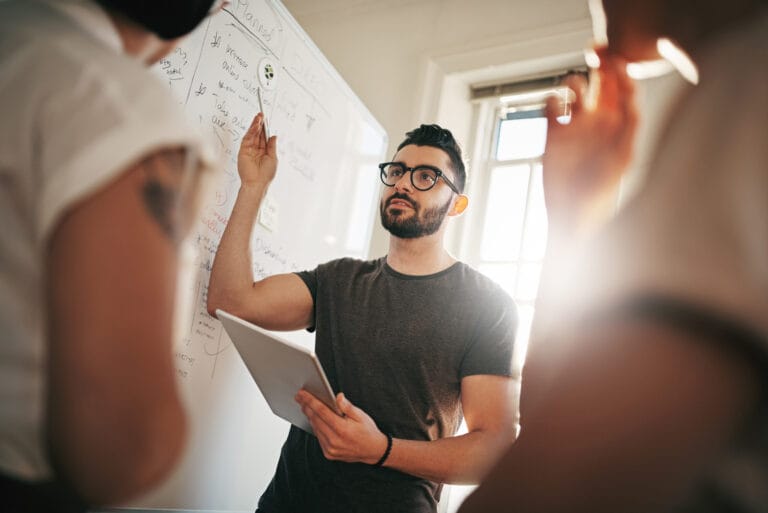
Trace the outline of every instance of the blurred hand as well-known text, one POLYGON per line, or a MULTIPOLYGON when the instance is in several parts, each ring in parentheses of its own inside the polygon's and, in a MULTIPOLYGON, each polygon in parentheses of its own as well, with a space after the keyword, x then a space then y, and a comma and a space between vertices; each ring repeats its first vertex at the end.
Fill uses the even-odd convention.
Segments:
POLYGON ((300 390, 295 399, 300 405, 303 412, 307 417, 317 437, 326 458, 330 460, 337 460, 347 462, 361 462, 374 465, 383 455, 387 446, 387 437, 378 428, 372 418, 362 410, 356 407, 340 392, 337 396, 337 404, 344 417, 338 415, 321 401, 305 390, 300 390))
POLYGON ((277 154, 276 150, 277 142, 276 136, 272 136, 267 140, 264 129, 264 113, 259 113, 255 117, 242 140, 238 155, 238 172, 243 186, 254 185, 268 185, 273 179, 276 173, 277 165, 277 154))
POLYGON ((583 76, 571 75, 563 83, 575 92, 575 98, 571 107, 571 119, 569 124, 561 124, 556 118, 563 109, 557 98, 549 98, 546 108, 548 130, 543 164, 545 199, 549 218, 556 228, 579 231, 612 212, 620 179, 631 159, 637 122, 637 113, 634 103, 634 84, 626 73, 626 62, 618 57, 610 55, 604 50, 597 50, 601 62, 596 79, 589 85, 596 88, 593 105, 587 101, 587 83, 583 76))

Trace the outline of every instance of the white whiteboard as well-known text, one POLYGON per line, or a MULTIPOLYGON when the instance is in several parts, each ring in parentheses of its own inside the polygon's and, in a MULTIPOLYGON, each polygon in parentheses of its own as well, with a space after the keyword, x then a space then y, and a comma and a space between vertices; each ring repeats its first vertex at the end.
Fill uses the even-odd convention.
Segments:
MULTIPOLYGON (((182 302, 194 305, 175 352, 177 371, 192 421, 190 441, 180 466, 165 485, 130 506, 142 509, 252 511, 272 476, 289 425, 271 413, 218 321, 207 314, 205 305, 209 275, 215 251, 233 205, 239 182, 235 163, 240 138, 259 109, 256 90, 260 86, 271 132, 278 135, 278 172, 267 196, 264 223, 256 226, 253 241, 255 279, 272 274, 313 268, 316 264, 340 256, 366 256, 377 204, 378 178, 376 164, 382 160, 387 144, 387 135, 280 3, 273 0, 235 0, 223 11, 208 20, 153 69, 162 77, 193 120, 218 141, 223 155, 224 171, 215 181, 192 241, 197 248, 193 277, 182 289, 182 302), (266 76, 271 67, 275 77, 266 76)), ((282 335, 305 345, 314 344, 310 334, 299 332, 282 335)))

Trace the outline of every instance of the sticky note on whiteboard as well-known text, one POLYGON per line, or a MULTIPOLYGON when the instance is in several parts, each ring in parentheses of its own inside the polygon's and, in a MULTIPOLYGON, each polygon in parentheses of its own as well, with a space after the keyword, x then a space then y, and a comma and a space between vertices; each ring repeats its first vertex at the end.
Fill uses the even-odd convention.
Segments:
POLYGON ((262 202, 259 212, 258 221, 263 227, 273 232, 275 232, 277 228, 278 218, 278 207, 277 202, 267 195, 262 202))

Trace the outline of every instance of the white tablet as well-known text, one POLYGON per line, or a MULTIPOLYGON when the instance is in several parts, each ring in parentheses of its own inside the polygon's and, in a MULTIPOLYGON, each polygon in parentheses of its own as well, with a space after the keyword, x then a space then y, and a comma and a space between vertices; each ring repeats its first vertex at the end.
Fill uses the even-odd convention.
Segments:
POLYGON ((282 339, 248 322, 221 310, 216 310, 217 315, 261 392, 274 413, 294 425, 310 433, 314 434, 310 424, 294 398, 300 389, 304 388, 340 415, 335 396, 317 357, 312 351, 301 346, 282 339))

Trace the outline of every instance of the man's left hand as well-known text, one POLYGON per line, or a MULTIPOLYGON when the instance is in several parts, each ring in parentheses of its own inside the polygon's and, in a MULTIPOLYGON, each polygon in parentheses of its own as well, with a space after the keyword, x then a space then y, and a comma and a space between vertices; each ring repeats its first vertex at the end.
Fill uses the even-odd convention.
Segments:
POLYGON ((308 419, 321 446, 324 455, 327 459, 348 462, 361 462, 369 464, 375 464, 385 452, 387 445, 387 437, 378 428, 372 418, 362 410, 356 407, 341 393, 337 394, 336 402, 344 417, 339 415, 310 393, 304 390, 300 390, 295 399, 308 419))

